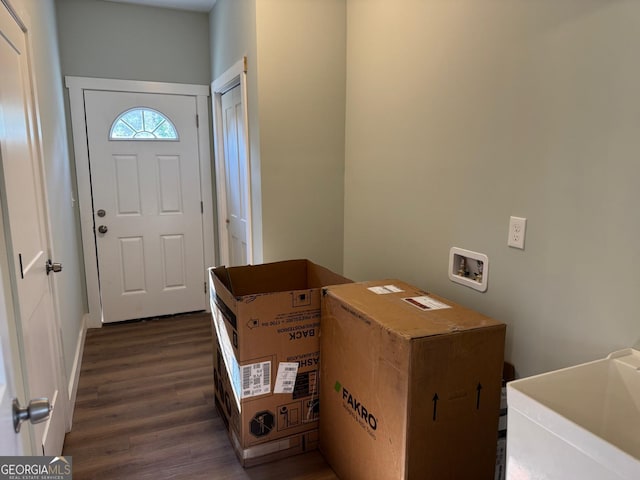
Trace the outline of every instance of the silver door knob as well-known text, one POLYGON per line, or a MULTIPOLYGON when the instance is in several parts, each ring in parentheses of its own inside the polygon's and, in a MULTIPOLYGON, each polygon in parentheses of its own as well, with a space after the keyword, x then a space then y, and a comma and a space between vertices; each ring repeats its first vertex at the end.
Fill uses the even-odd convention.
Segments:
POLYGON ((20 433, 20 428, 23 421, 28 420, 33 424, 40 423, 48 419, 53 407, 50 405, 48 398, 44 397, 31 400, 28 406, 24 408, 20 407, 18 400, 14 398, 12 408, 14 429, 16 433, 20 433))
POLYGON ((52 272, 57 273, 61 271, 62 271, 62 264, 60 263, 55 263, 50 260, 52 259, 48 259, 46 263, 46 274, 48 275, 52 272))
POLYGON ((98 231, 100 234, 104 234, 107 233, 108 229, 107 226, 103 225, 101 225, 98 227, 98 231))

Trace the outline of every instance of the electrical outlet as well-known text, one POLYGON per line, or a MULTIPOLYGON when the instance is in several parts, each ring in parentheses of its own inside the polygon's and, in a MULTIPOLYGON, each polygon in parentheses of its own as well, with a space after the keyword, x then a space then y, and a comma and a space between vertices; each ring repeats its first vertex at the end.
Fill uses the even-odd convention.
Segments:
POLYGON ((524 244, 526 228, 526 218, 517 217, 511 216, 509 224, 508 246, 517 248, 524 249, 524 244))

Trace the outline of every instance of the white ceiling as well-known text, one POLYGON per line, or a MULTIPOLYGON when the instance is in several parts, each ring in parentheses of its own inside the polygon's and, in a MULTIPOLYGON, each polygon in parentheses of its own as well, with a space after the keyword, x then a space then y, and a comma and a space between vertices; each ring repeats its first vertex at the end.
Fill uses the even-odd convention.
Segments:
POLYGON ((188 10, 205 12, 209 12, 213 7, 217 0, 106 0, 109 1, 123 3, 137 4, 142 5, 176 9, 183 10, 188 10))

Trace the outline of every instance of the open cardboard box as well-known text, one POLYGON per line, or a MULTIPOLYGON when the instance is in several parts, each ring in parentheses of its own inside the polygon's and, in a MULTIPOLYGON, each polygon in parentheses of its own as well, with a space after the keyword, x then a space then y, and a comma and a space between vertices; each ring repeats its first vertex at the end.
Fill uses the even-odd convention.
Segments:
POLYGON ((291 260, 252 266, 211 268, 210 273, 210 298, 213 328, 217 342, 214 366, 220 365, 216 374, 216 400, 228 422, 233 446, 243 465, 248 466, 315 448, 317 441, 319 406, 319 342, 321 287, 351 282, 346 278, 307 260, 291 260))

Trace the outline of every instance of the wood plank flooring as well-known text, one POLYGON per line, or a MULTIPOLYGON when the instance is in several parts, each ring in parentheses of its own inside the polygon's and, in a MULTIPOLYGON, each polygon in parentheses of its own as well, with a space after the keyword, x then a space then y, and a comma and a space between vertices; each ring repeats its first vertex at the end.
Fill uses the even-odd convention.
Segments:
POLYGON ((73 475, 75 480, 98 479, 187 479, 262 480, 273 479, 302 480, 336 480, 336 476, 318 452, 314 452, 247 469, 240 466, 230 445, 223 423, 214 406, 211 332, 209 315, 201 313, 113 325, 88 331, 81 370, 72 431, 66 435, 63 454, 73 456, 73 475))

